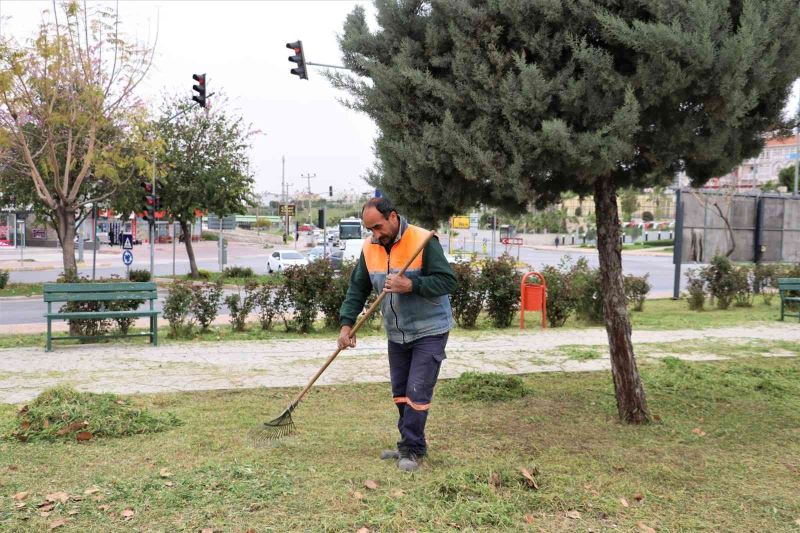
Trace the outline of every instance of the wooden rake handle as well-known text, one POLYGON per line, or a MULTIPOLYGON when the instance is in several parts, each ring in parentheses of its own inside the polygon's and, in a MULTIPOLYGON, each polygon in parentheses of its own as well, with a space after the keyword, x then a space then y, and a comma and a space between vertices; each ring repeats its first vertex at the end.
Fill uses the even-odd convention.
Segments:
MULTIPOLYGON (((290 410, 294 408, 311 388, 317 380, 339 354, 343 349, 337 347, 336 351, 331 354, 322 366, 310 380, 304 389, 299 393, 290 406, 290 410)), ((351 330, 350 335, 352 337, 378 308, 387 293, 383 291, 378 295, 376 300, 358 320, 351 330)), ((398 275, 403 275, 407 269, 416 258, 422 251, 436 232, 431 231, 398 273, 398 275)))

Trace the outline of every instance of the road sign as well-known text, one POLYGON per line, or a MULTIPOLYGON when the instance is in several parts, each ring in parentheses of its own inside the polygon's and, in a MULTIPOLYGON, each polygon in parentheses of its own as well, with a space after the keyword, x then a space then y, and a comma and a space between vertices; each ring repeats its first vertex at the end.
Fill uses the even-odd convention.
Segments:
POLYGON ((279 207, 279 214, 286 217, 288 209, 288 216, 296 217, 296 204, 281 204, 279 207))
POLYGON ((516 237, 513 237, 509 238, 503 238, 501 239, 501 243, 505 245, 522 245, 523 243, 523 239, 521 238, 516 237))
POLYGON ((133 235, 131 234, 123 234, 122 237, 122 248, 125 250, 132 250, 133 244, 133 235))
POLYGON ((470 225, 470 221, 469 217, 465 216, 453 216, 451 220, 451 227, 454 229, 469 229, 470 225))
POLYGON ((226 216, 221 219, 214 213, 209 213, 207 220, 207 224, 209 229, 224 230, 231 230, 236 229, 236 215, 230 215, 226 216), (222 226, 220 229, 220 225, 222 226))
POLYGON ((469 227, 472 235, 475 236, 477 235, 479 226, 479 219, 480 217, 478 213, 472 213, 469 217, 469 227))
POLYGON ((122 255, 122 259, 123 263, 127 266, 131 265, 133 261, 133 255, 131 251, 129 250, 124 250, 122 255))

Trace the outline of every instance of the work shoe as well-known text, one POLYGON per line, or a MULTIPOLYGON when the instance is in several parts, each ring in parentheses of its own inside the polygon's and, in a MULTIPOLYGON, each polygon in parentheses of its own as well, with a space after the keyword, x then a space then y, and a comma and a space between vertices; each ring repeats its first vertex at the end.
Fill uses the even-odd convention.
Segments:
POLYGON ((396 460, 400 458, 400 453, 396 450, 383 450, 380 455, 380 459, 383 460, 388 460, 392 459, 396 460))
POLYGON ((398 454, 400 458, 398 463, 398 467, 401 471, 410 472, 414 472, 418 470, 422 458, 416 454, 412 452, 403 451, 398 454))

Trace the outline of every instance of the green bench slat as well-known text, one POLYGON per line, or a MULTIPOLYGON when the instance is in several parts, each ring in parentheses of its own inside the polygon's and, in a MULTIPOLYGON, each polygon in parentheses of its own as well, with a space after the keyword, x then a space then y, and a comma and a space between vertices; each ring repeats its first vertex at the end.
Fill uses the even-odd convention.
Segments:
POLYGON ((116 283, 112 282, 110 283, 43 283, 43 292, 46 294, 50 292, 56 292, 60 293, 73 292, 81 293, 86 292, 105 292, 128 291, 154 291, 158 288, 155 282, 122 282, 116 283))
POLYGON ((158 298, 157 291, 121 291, 119 292, 91 292, 87 293, 69 292, 53 292, 44 294, 44 302, 50 302, 87 301, 103 301, 126 300, 153 300, 158 298))
POLYGON ((151 311, 147 310, 145 311, 129 311, 77 312, 55 313, 50 313, 43 315, 47 318, 56 319, 93 319, 116 318, 121 318, 145 316, 155 316, 159 314, 159 311, 155 310, 151 311))

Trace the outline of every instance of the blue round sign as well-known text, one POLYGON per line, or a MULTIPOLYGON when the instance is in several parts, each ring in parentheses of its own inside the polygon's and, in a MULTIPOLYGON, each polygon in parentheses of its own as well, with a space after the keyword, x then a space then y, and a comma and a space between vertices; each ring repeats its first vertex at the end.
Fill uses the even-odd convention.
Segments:
POLYGON ((124 250, 122 255, 122 259, 123 263, 127 266, 131 265, 133 261, 133 255, 131 251, 129 250, 124 250))

